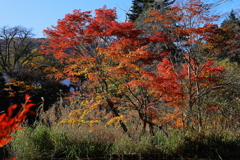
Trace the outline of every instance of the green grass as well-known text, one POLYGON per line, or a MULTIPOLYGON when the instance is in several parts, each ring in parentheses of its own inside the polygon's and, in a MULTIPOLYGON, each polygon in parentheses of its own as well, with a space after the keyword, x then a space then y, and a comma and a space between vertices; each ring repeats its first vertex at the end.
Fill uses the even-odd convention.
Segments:
POLYGON ((69 127, 65 125, 56 126, 49 128, 40 123, 33 127, 34 128, 29 127, 25 127, 21 130, 17 131, 14 135, 14 140, 10 144, 10 150, 13 156, 19 159, 38 159, 49 158, 47 159, 56 158, 65 158, 72 159, 80 157, 90 157, 99 155, 107 153, 112 143, 109 139, 112 135, 102 130, 102 134, 100 134, 99 130, 94 130, 90 132, 87 130, 80 130, 75 126, 71 126, 69 127))
POLYGON ((10 143, 9 148, 12 154, 12 156, 18 159, 30 160, 45 159, 56 159, 60 158, 67 159, 73 159, 85 157, 99 157, 105 155, 114 155, 159 154, 165 157, 190 158, 207 158, 211 159, 216 158, 229 159, 240 156, 238 152, 240 148, 240 139, 239 134, 235 134, 232 132, 213 132, 215 133, 207 132, 208 133, 201 132, 172 130, 167 136, 161 132, 156 132, 155 137, 148 134, 141 136, 133 135, 130 137, 122 133, 122 131, 116 128, 107 128, 100 124, 94 126, 82 125, 79 129, 77 125, 60 125, 49 128, 40 123, 39 123, 32 127, 25 127, 21 130, 18 130, 14 135, 14 140, 10 143))
MULTIPOLYGON (((169 126, 165 126, 166 135, 160 130, 155 127, 155 135, 153 136, 148 133, 148 128, 144 134, 143 133, 140 125, 135 122, 125 122, 129 130, 129 134, 124 133, 118 125, 112 126, 108 125, 107 127, 102 123, 92 123, 89 121, 84 121, 89 123, 77 122, 61 123, 55 121, 54 112, 50 111, 41 115, 48 115, 42 118, 33 125, 29 126, 25 125, 22 130, 18 130, 12 135, 14 139, 7 147, 12 156, 20 160, 63 159, 76 159, 90 157, 102 157, 105 155, 115 156, 113 155, 159 155, 163 158, 201 159, 238 159, 240 156, 240 136, 239 123, 230 123, 227 127, 221 123, 219 115, 212 115, 206 116, 205 124, 200 133, 197 129, 191 128, 176 128, 169 126), (211 123, 213 118, 217 118, 220 120, 213 124, 211 123), (51 126, 42 123, 50 121, 51 126)), ((60 120, 65 119, 71 111, 78 108, 78 104, 72 103, 70 107, 61 108, 60 120)), ((58 107, 57 103, 54 107, 58 107)), ((223 121, 227 118, 223 117, 223 121)))

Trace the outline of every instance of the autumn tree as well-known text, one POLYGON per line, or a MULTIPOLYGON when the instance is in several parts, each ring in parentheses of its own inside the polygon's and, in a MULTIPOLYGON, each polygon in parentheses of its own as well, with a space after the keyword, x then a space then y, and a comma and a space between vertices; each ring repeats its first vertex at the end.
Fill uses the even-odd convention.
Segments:
POLYGON ((179 3, 172 7, 172 9, 163 14, 156 11, 152 11, 149 16, 144 20, 148 23, 155 23, 159 21, 161 22, 163 27, 167 29, 170 41, 174 43, 170 49, 174 51, 178 51, 176 55, 182 58, 178 61, 173 60, 171 56, 163 62, 167 64, 160 63, 158 67, 159 74, 165 75, 164 67, 168 67, 172 68, 170 73, 173 79, 179 79, 178 83, 181 87, 179 88, 183 95, 183 97, 178 100, 180 103, 183 118, 183 122, 188 126, 192 126, 192 121, 193 117, 196 117, 199 125, 199 130, 201 130, 202 124, 202 110, 204 110, 203 105, 203 98, 209 93, 221 88, 222 84, 219 83, 221 78, 220 73, 224 71, 224 69, 220 67, 213 67, 214 62, 209 61, 213 54, 212 50, 205 51, 209 47, 207 43, 219 30, 217 25, 212 22, 217 20, 219 16, 210 14, 209 9, 212 5, 206 4, 199 0, 190 0, 179 3), (161 71, 159 66, 162 66, 161 71), (214 75, 209 75, 210 72, 214 75))
POLYGON ((221 74, 224 70, 223 67, 214 66, 214 62, 210 61, 212 52, 205 53, 203 49, 207 48, 207 43, 218 29, 217 25, 211 24, 219 17, 215 15, 210 16, 207 12, 210 6, 197 0, 192 0, 182 4, 178 4, 167 11, 163 13, 159 12, 153 10, 148 18, 145 19, 146 23, 151 23, 161 21, 163 27, 167 29, 166 33, 157 31, 150 34, 143 30, 137 30, 135 24, 130 22, 120 23, 116 21, 116 10, 103 8, 95 10, 95 16, 91 17, 90 12, 80 12, 80 10, 74 10, 72 14, 68 14, 61 20, 59 20, 57 26, 53 26, 44 31, 50 44, 44 46, 43 54, 52 54, 65 65, 61 72, 56 72, 55 76, 60 79, 64 76, 72 77, 81 75, 85 76, 87 80, 82 86, 81 95, 83 99, 77 111, 79 115, 77 118, 73 116, 76 112, 69 115, 69 118, 77 122, 99 120, 107 124, 120 124, 124 132, 130 133, 127 124, 131 121, 135 121, 136 126, 141 126, 143 134, 148 126, 151 135, 154 135, 154 128, 158 128, 162 130, 164 125, 172 125, 176 127, 192 127, 196 121, 200 131, 203 125, 202 114, 206 108, 203 104, 203 99, 210 93, 218 90, 223 84, 221 80, 221 74), (171 55, 172 50, 178 50, 177 55, 181 57, 181 61, 173 61, 171 55), (154 43, 162 43, 158 48, 160 52, 154 53, 149 46, 154 43), (155 66, 156 70, 149 70, 147 66, 155 66))
MULTIPOLYGON (((135 24, 138 29, 144 30, 144 33, 153 36, 157 30, 158 31, 161 32, 165 34, 168 34, 170 31, 168 27, 164 27, 162 22, 160 21, 148 21, 144 20, 147 19, 152 16, 149 14, 154 11, 157 12, 159 12, 159 14, 163 14, 169 10, 170 10, 172 6, 175 2, 175 0, 157 0, 153 2, 147 8, 139 14, 138 19, 134 21, 135 24)), ((176 57, 178 56, 174 53, 178 52, 173 50, 175 44, 173 42, 172 44, 168 43, 167 48, 164 42, 158 41, 160 42, 154 42, 149 44, 149 48, 152 52, 161 54, 162 51, 168 49, 168 51, 171 47, 171 53, 172 57, 176 57)), ((156 67, 153 66, 150 66, 148 67, 150 70, 156 67)))
POLYGON ((146 111, 152 101, 145 97, 148 92, 142 87, 131 87, 130 82, 140 78, 146 71, 141 67, 147 64, 152 64, 154 60, 160 61, 167 52, 162 52, 162 54, 157 54, 147 50, 147 45, 152 42, 166 40, 166 37, 159 32, 152 36, 142 36, 143 32, 134 28, 137 26, 130 22, 120 23, 116 21, 116 10, 103 8, 95 10, 95 16, 91 17, 91 12, 82 12, 79 10, 74 10, 72 14, 67 14, 63 19, 58 21, 58 24, 44 31, 50 44, 43 46, 43 54, 52 54, 64 64, 63 72, 56 72, 55 76, 61 79, 65 76, 74 78, 74 76, 83 75, 88 79, 82 87, 87 91, 81 94, 85 98, 82 102, 82 107, 78 110, 83 115, 79 118, 83 120, 90 115, 95 115, 89 119, 101 119, 110 124, 114 122, 118 122, 124 131, 128 133, 128 129, 125 123, 126 119, 130 118, 129 113, 135 110, 138 115, 132 118, 137 118, 144 122, 143 129, 144 131, 146 124, 155 125, 149 117, 146 111))

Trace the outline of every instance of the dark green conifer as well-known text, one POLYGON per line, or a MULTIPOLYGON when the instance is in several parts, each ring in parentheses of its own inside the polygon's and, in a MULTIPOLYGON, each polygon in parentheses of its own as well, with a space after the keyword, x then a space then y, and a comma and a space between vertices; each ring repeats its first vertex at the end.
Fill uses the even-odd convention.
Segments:
POLYGON ((235 12, 232 10, 227 19, 222 22, 221 27, 225 32, 225 34, 224 35, 220 35, 225 39, 227 39, 225 47, 223 51, 218 55, 218 59, 223 59, 227 58, 231 61, 234 62, 238 62, 236 63, 240 64, 240 20, 237 16, 235 12))
POLYGON ((136 20, 143 11, 148 9, 154 1, 155 0, 133 0, 131 9, 130 11, 132 12, 127 14, 129 20, 133 22, 136 20))
POLYGON ((165 11, 171 8, 169 7, 176 1, 174 0, 155 0, 153 4, 152 2, 152 5, 153 9, 160 11, 164 11, 163 10, 165 11))
POLYGON ((176 1, 174 0, 133 0, 131 9, 129 10, 132 12, 127 14, 129 20, 133 22, 135 22, 138 17, 145 11, 149 9, 151 7, 152 9, 159 10, 165 10, 169 9, 171 5, 176 1))

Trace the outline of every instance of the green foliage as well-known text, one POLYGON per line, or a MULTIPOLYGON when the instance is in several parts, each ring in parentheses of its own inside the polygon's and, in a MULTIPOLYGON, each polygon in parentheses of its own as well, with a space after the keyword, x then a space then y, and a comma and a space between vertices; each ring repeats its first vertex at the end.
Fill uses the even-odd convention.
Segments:
POLYGON ((221 29, 223 30, 222 34, 217 35, 221 37, 222 37, 222 44, 223 46, 221 50, 220 51, 222 52, 219 52, 217 57, 221 60, 227 58, 232 62, 238 62, 236 63, 240 64, 240 54, 239 56, 240 48, 240 42, 239 38, 240 34, 240 20, 237 16, 236 12, 232 10, 229 15, 228 18, 223 21, 221 25, 221 29))
POLYGON ((237 16, 237 11, 236 13, 233 9, 228 16, 229 17, 225 19, 221 24, 222 28, 224 25, 229 25, 226 27, 233 29, 239 29, 240 25, 239 27, 240 24, 240 21, 238 17, 237 16))
POLYGON ((89 130, 78 130, 76 126, 70 126, 62 125, 49 128, 39 123, 31 127, 24 127, 24 129, 15 133, 14 138, 10 145, 10 149, 12 156, 21 159, 40 159, 49 158, 47 159, 56 158, 64 158, 73 159, 79 157, 92 157, 98 155, 102 155, 108 152, 109 147, 110 147, 112 142, 110 138, 111 133, 104 131, 103 128, 100 130, 94 130, 90 132, 89 130))
MULTIPOLYGON (((155 137, 147 133, 141 137, 137 136, 133 138, 128 137, 126 134, 122 134, 119 129, 110 127, 110 129, 100 125, 89 126, 87 125, 82 125, 79 129, 77 125, 70 126, 66 125, 60 125, 49 128, 40 124, 35 124, 34 128, 27 127, 15 133, 14 136, 15 140, 11 142, 8 148, 11 151, 12 155, 18 159, 27 159, 31 160, 38 159, 54 159, 58 158, 69 159, 73 159, 87 157, 101 157, 107 154, 110 155, 149 155, 159 154, 163 158, 209 158, 213 159, 218 158, 229 159, 239 157, 240 141, 239 132, 232 131, 208 130, 204 132, 198 132, 190 130, 182 131, 175 129, 170 129, 167 136, 161 132, 156 132, 155 137)), ((137 134, 133 132, 132 134, 137 134)))
POLYGON ((176 130, 174 132, 174 130, 167 136, 160 132, 159 131, 153 139, 153 144, 156 148, 158 150, 167 155, 172 155, 177 154, 185 147, 184 144, 184 139, 181 133, 176 130))
POLYGON ((150 8, 155 10, 162 11, 169 9, 170 9, 170 6, 176 1, 174 0, 159 0, 161 1, 153 0, 133 0, 132 3, 131 10, 129 10, 132 12, 127 14, 129 20, 136 23, 140 20, 139 17, 142 17, 142 15, 146 14, 148 9, 150 9, 150 8))
POLYGON ((150 154, 154 152, 154 147, 152 146, 151 137, 151 136, 147 134, 146 135, 139 137, 137 136, 133 138, 131 138, 126 135, 122 135, 116 139, 116 140, 111 148, 110 153, 113 154, 123 155, 140 154, 150 154))
POLYGON ((130 21, 135 22, 135 21, 139 16, 140 14, 148 9, 154 1, 155 0, 133 0, 131 10, 130 9, 131 13, 126 15, 128 16, 128 17, 130 21))
POLYGON ((49 157, 47 156, 51 155, 54 150, 53 142, 51 137, 50 130, 50 129, 42 125, 38 125, 35 129, 30 127, 24 127, 24 129, 15 133, 18 136, 15 136, 15 138, 11 143, 11 150, 13 151, 13 155, 17 158, 22 159, 25 157, 27 157, 29 159, 40 159, 44 157, 49 157))
POLYGON ((232 62, 231 60, 227 59, 224 60, 216 62, 216 65, 222 66, 224 67, 226 71, 223 73, 222 74, 223 79, 227 85, 226 86, 222 86, 222 91, 213 93, 215 96, 210 99, 210 101, 215 102, 213 101, 218 102, 219 106, 224 107, 224 106, 228 108, 236 107, 237 109, 238 105, 238 98, 240 95, 240 91, 239 93, 240 87, 240 78, 239 74, 240 74, 239 68, 239 64, 236 62, 232 62), (226 105, 223 104, 225 103, 226 105))

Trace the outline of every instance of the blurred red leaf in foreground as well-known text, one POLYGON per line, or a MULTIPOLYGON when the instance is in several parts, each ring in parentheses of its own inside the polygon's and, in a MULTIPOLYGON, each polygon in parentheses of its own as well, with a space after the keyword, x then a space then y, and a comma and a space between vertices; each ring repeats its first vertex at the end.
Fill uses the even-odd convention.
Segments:
POLYGON ((21 129, 23 127, 20 127, 20 126, 26 118, 29 113, 34 114, 34 112, 30 111, 30 108, 36 104, 31 103, 30 97, 27 93, 25 96, 25 102, 26 103, 22 104, 22 107, 16 116, 12 117, 13 110, 17 108, 17 105, 15 104, 9 107, 7 111, 7 115, 6 113, 1 114, 0 117, 0 147, 2 147, 8 143, 13 139, 10 135, 13 131, 17 129, 21 129))

